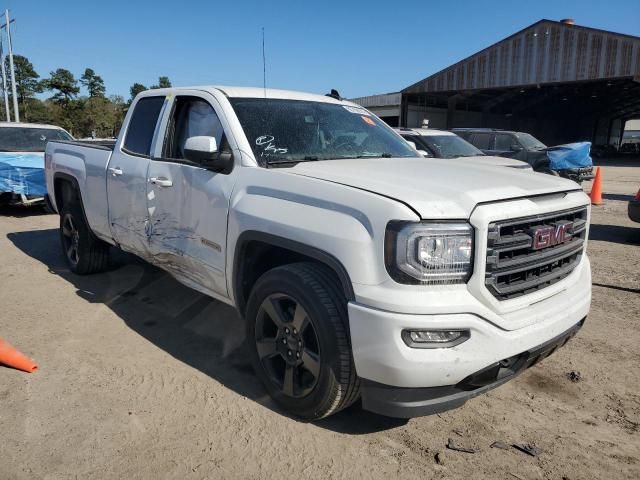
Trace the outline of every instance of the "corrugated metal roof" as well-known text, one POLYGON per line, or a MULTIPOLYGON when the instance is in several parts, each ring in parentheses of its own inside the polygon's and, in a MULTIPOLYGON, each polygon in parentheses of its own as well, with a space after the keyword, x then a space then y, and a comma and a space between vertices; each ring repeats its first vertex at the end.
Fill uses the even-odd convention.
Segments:
POLYGON ((375 107, 392 106, 396 106, 400 105, 401 101, 401 92, 396 93, 382 94, 378 95, 374 95, 363 97, 354 98, 349 100, 362 106, 366 108, 375 107))
POLYGON ((403 90, 403 93, 440 92, 550 83, 592 80, 640 76, 640 37, 633 36, 548 20, 542 20, 501 41, 403 90))

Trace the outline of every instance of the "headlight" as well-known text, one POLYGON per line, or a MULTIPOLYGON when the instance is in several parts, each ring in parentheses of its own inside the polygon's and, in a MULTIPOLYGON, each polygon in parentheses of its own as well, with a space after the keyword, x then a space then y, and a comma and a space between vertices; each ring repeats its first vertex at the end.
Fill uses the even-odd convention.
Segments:
POLYGON ((473 228, 467 223, 431 223, 425 222, 417 223, 393 222, 389 224, 385 241, 385 261, 387 269, 394 280, 404 283, 449 284, 466 282, 472 274, 473 246, 473 228))

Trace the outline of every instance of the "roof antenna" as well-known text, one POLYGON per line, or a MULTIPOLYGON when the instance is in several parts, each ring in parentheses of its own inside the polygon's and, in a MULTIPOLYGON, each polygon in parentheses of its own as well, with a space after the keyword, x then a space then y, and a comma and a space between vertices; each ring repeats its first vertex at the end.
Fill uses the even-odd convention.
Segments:
POLYGON ((266 91, 266 66, 265 45, 265 35, 264 31, 265 31, 264 27, 262 27, 262 46, 263 68, 263 84, 264 94, 265 100, 267 96, 266 91))

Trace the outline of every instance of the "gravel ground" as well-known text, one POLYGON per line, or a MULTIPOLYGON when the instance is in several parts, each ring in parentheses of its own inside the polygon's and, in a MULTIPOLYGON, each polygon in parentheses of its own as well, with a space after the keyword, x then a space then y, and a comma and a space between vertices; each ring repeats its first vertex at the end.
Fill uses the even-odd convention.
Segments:
POLYGON ((363 412, 356 406, 321 422, 303 423, 288 417, 270 402, 245 360, 242 322, 230 308, 183 287, 167 275, 124 254, 118 256, 109 273, 80 278, 70 273, 59 250, 56 216, 5 208, 0 213, 0 336, 37 360, 41 369, 32 375, 0 367, 0 479, 135 478, 340 478, 474 478, 559 479, 640 478, 640 328, 640 226, 627 219, 626 203, 640 186, 640 168, 608 162, 604 168, 605 206, 594 207, 589 248, 594 282, 592 310, 584 329, 564 348, 513 381, 450 412, 403 422, 363 412), (536 458, 512 449, 489 448, 493 442, 533 444, 542 451, 536 458), (446 449, 449 437, 458 445, 478 449, 472 454, 446 449))

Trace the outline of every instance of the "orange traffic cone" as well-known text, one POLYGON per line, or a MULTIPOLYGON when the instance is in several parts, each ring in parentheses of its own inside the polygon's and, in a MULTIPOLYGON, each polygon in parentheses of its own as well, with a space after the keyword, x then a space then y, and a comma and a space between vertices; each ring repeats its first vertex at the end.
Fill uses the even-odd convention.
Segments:
POLYGON ((592 205, 600 205, 603 203, 602 194, 602 186, 601 167, 597 167, 597 170, 590 195, 592 205))
POLYGON ((0 338, 0 363, 13 368, 25 371, 26 372, 31 373, 37 370, 38 366, 31 360, 11 346, 11 345, 0 338))

